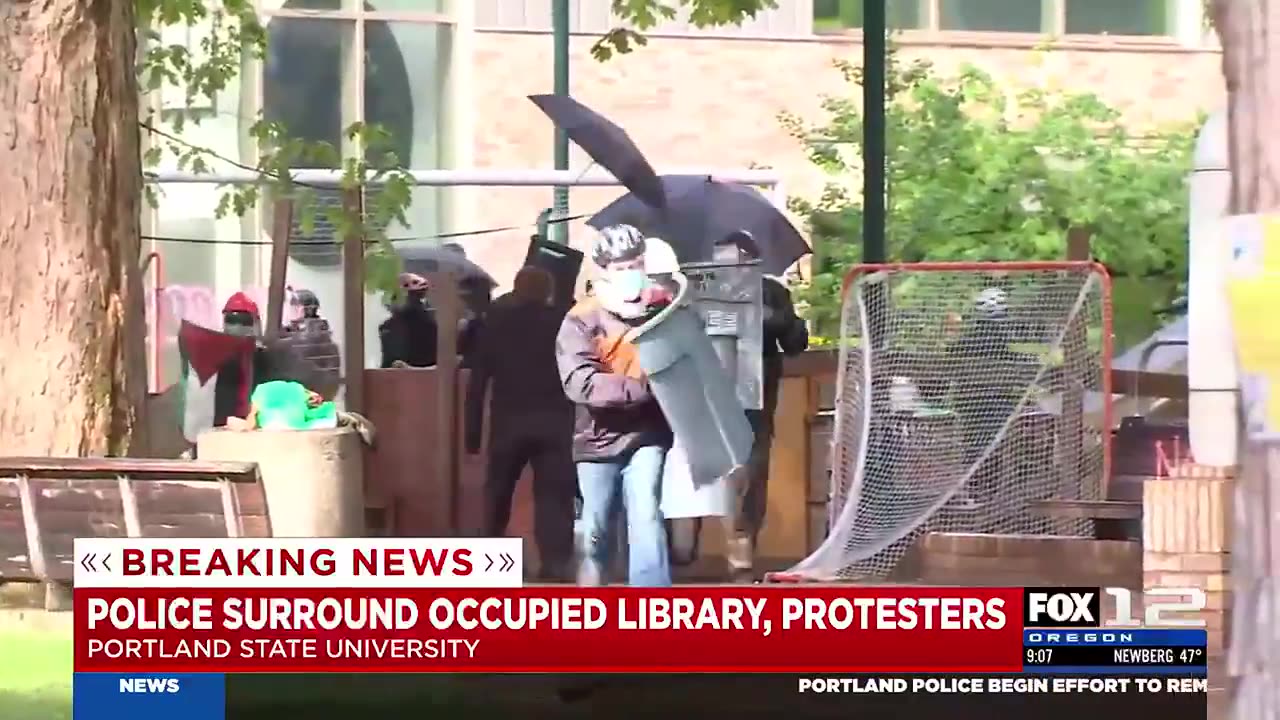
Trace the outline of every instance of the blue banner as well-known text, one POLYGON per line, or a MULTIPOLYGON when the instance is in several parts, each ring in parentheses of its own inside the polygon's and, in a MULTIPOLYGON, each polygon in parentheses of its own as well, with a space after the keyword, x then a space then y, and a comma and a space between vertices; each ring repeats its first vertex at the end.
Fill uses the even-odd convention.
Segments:
POLYGON ((1207 642, 1207 631, 1203 629, 1158 629, 1154 628, 1116 629, 1102 629, 1043 630, 1039 629, 1024 629, 1024 646, 1059 646, 1082 645, 1126 646, 1205 646, 1207 642))
POLYGON ((1101 675, 1114 677, 1137 676, 1182 676, 1194 678, 1207 678, 1207 669, 1203 667, 1177 666, 1024 666, 1022 673, 1029 675, 1045 675, 1049 674, 1072 675, 1101 675))
POLYGON ((225 676, 221 674, 150 674, 88 673, 74 673, 73 688, 73 720, 225 720, 225 676))

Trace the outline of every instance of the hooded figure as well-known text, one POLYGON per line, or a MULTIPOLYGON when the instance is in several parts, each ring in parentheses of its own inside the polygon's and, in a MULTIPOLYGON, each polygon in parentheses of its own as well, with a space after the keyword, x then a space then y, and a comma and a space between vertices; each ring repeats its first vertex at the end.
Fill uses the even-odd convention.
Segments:
POLYGON ((571 581, 575 487, 572 451, 574 410, 561 387, 556 362, 555 342, 565 310, 553 307, 553 279, 547 271, 527 265, 516 275, 511 292, 494 300, 476 339, 466 397, 465 428, 466 450, 471 454, 480 453, 487 394, 489 414, 487 473, 484 495, 484 536, 499 537, 507 532, 514 491, 526 465, 533 470, 534 530, 541 565, 539 575, 541 581, 571 581))

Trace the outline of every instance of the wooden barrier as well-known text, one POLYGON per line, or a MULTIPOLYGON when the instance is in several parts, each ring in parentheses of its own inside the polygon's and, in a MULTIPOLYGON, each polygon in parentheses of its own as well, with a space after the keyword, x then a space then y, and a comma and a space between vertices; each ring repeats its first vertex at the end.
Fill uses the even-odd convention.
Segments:
POLYGON ((265 497, 256 464, 149 459, 0 457, 0 583, 41 583, 67 586, 73 578, 73 542, 76 537, 270 537, 271 528, 265 497))

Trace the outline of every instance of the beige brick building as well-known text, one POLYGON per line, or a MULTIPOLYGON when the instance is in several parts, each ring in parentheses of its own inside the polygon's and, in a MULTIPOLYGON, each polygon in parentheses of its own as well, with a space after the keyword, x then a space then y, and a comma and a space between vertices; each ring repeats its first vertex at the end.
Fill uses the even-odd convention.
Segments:
MULTIPOLYGON (((597 32, 608 28, 606 17, 583 9, 593 5, 584 0, 575 7, 571 75, 572 94, 625 127, 661 172, 663 168, 766 166, 780 171, 788 195, 814 195, 826 179, 808 163, 799 144, 777 120, 784 111, 819 120, 824 96, 857 94, 834 67, 835 60, 861 61, 862 47, 858 30, 824 34, 814 15, 818 2, 786 0, 742 28, 707 32, 676 24, 651 34, 649 45, 601 64, 588 54, 597 32)), ((926 57, 944 69, 971 62, 1014 84, 1047 84, 1097 93, 1123 109, 1136 124, 1189 119, 1222 103, 1221 56, 1212 37, 1205 35, 1198 2, 1173 2, 1168 6, 1167 32, 1147 36, 1071 35, 1052 43, 1048 33, 939 29, 902 30, 895 38, 905 58, 926 57)), ((474 163, 486 167, 552 167, 551 125, 524 97, 550 89, 552 55, 548 3, 516 0, 484 0, 478 4, 474 45, 474 163)), ((481 226, 527 221, 548 204, 549 193, 541 190, 500 190, 501 202, 482 202, 471 211, 481 226)), ((502 248, 506 239, 474 242, 487 264, 505 276, 515 270, 502 248)), ((605 189, 579 189, 571 194, 571 213, 590 212, 617 194, 605 189)), ((925 0, 924 16, 948 4, 925 0)), ((584 167, 585 158, 574 154, 573 167, 584 167)), ((1011 0, 1008 5, 1033 5, 1011 0)))
MULTIPOLYGON (((341 127, 362 120, 384 124, 397 136, 397 155, 412 168, 551 169, 553 127, 525 96, 552 90, 550 0, 258 0, 270 37, 266 59, 247 62, 236 84, 201 108, 187 106, 182 93, 155 92, 149 102, 167 117, 186 113, 202 120, 184 127, 184 138, 242 162, 254 163, 257 152, 248 131, 260 110, 307 138, 342 144, 341 127)), ((777 119, 783 110, 818 121, 823 97, 857 92, 845 84, 833 61, 861 59, 856 0, 784 0, 741 27, 701 30, 675 20, 653 30, 647 46, 600 64, 588 52, 596 37, 614 25, 607 0, 571 0, 572 94, 626 127, 659 170, 764 166, 777 170, 789 195, 813 195, 824 182, 777 119)), ((947 68, 974 62, 1013 84, 1046 83, 1097 92, 1125 110, 1135 123, 1189 119, 1222 103, 1219 50, 1205 27, 1199 0, 890 0, 891 17, 902 30, 895 38, 906 57, 926 57, 947 68)), ((406 226, 391 230, 394 237, 427 238, 438 233, 521 226, 509 231, 460 238, 470 254, 505 284, 520 262, 536 213, 551 204, 550 188, 419 188, 406 226)), ((156 337, 170 379, 177 359, 173 339, 180 318, 213 323, 222 300, 236 290, 265 287, 267 256, 264 247, 153 242, 165 260, 156 337)), ((163 186, 160 206, 145 219, 150 235, 232 240, 265 238, 271 224, 261 211, 242 219, 215 216, 220 190, 212 184, 163 186)), ((335 328, 341 328, 336 252, 327 258, 295 256, 290 268, 290 283, 316 289, 335 328)), ((611 189, 576 189, 571 194, 571 213, 590 213, 618 194, 611 189)), ((366 326, 373 361, 381 304, 371 296, 366 326)), ((198 32, 165 40, 199 47, 198 32)), ((571 166, 581 170, 588 163, 575 151, 571 166)), ((571 235, 585 238, 578 223, 571 235)))

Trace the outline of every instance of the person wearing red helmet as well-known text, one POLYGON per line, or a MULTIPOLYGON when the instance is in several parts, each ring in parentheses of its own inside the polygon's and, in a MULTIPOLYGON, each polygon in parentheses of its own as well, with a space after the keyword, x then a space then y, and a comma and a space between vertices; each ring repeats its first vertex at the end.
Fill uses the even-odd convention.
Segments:
POLYGON ((422 276, 412 273, 401 273, 400 278, 402 299, 391 307, 391 316, 378 327, 382 350, 381 368, 389 368, 403 365, 411 367, 430 367, 436 365, 437 353, 437 323, 434 312, 427 301, 428 281, 422 276))
MULTIPOLYGON (((265 362, 261 350, 256 344, 247 352, 236 352, 220 365, 216 378, 214 396, 214 427, 226 426, 228 417, 243 417, 247 409, 247 401, 256 383, 265 373, 265 362)), ((258 306, 245 292, 236 292, 227 299, 222 311, 224 334, 256 339, 261 333, 261 318, 258 306)))

